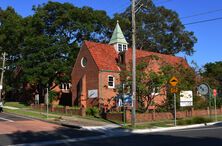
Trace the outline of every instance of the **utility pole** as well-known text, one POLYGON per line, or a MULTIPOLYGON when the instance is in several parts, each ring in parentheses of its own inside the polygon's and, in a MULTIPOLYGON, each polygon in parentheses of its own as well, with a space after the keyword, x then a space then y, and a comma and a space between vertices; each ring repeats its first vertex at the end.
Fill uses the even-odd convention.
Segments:
POLYGON ((135 15, 135 0, 132 0, 132 110, 131 115, 132 113, 131 122, 132 126, 135 126, 136 118, 136 43, 135 39, 136 35, 135 37, 136 30, 135 15))
POLYGON ((6 53, 5 52, 2 54, 3 56, 2 66, 1 71, 2 69, 1 73, 0 86, 0 102, 2 98, 3 81, 3 78, 5 70, 5 63, 6 57, 6 53))

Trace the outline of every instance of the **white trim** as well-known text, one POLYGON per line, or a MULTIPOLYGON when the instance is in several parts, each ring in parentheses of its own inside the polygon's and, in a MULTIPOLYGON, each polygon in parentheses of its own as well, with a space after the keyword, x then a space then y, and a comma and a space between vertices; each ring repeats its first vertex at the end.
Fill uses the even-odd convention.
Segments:
POLYGON ((84 69, 86 66, 86 64, 84 67, 83 61, 85 58, 86 62, 87 65, 87 61, 86 57, 82 57, 81 60, 81 65, 84 69))
POLYGON ((117 45, 114 45, 115 48, 118 53, 121 52, 129 50, 128 49, 128 45, 127 44, 117 43, 115 44, 117 45), (121 47, 120 51, 119 49, 119 44, 121 47), (124 48, 125 45, 125 50, 124 48))
POLYGON ((108 75, 108 83, 107 81, 108 85, 108 88, 112 88, 111 89, 115 88, 115 77, 112 75, 108 75), (109 86, 109 77, 112 77, 113 79, 113 86, 109 86))

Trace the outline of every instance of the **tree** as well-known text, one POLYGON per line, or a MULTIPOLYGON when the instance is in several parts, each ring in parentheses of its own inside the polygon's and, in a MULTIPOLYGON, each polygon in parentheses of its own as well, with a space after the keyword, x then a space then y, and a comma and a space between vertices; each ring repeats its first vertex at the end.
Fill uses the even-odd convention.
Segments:
MULTIPOLYGON (((137 12, 136 17, 137 29, 137 48, 150 51, 162 53, 167 54, 174 55, 181 52, 191 56, 194 52, 194 45, 197 41, 196 37, 195 37, 193 32, 185 30, 185 27, 180 20, 178 14, 174 11, 167 9, 164 7, 159 7, 155 6, 153 2, 151 1, 142 0, 141 3, 145 4, 137 12)), ((126 11, 120 14, 116 14, 114 19, 124 18, 122 23, 123 28, 122 28, 125 33, 127 37, 128 42, 131 42, 131 28, 131 24, 128 22, 131 22, 131 18, 130 7, 126 9, 126 11)))
MULTIPOLYGON (((167 86, 165 86, 165 85, 167 81, 165 77, 161 72, 156 70, 157 71, 152 70, 153 64, 155 61, 159 66, 161 62, 159 57, 154 55, 138 61, 139 62, 136 66, 136 85, 137 83, 136 93, 137 97, 136 98, 138 105, 138 110, 141 112, 145 112, 147 111, 149 106, 153 103, 153 101, 156 96, 156 95, 160 95, 160 91, 167 86)), ((132 73, 130 67, 129 69, 123 70, 122 70, 120 75, 121 77, 121 82, 125 83, 127 85, 131 88, 132 80, 132 73)))
POLYGON ((24 40, 24 22, 22 17, 18 14, 15 11, 12 7, 8 7, 4 10, 0 9, 0 55, 4 52, 8 53, 7 54, 6 59, 6 71, 4 79, 4 90, 6 93, 6 97, 7 95, 10 97, 14 96, 19 88, 20 85, 19 80, 16 76, 18 70, 16 70, 16 65, 21 56, 20 55, 21 50, 24 40))
POLYGON ((37 7, 33 7, 34 12, 33 16, 31 16, 24 18, 25 26, 25 34, 24 41, 21 52, 22 57, 19 61, 17 65, 21 67, 22 72, 21 81, 33 85, 33 88, 39 88, 39 91, 47 86, 45 85, 51 85, 53 81, 58 84, 61 82, 70 82, 70 77, 71 71, 81 45, 84 40, 91 40, 101 42, 107 42, 106 32, 109 29, 105 26, 109 23, 110 18, 109 18, 104 11, 98 11, 88 7, 78 8, 68 3, 61 4, 61 3, 49 1, 47 4, 40 5, 37 7))
POLYGON ((203 72, 201 74, 204 79, 203 80, 208 83, 211 87, 212 88, 221 89, 222 87, 222 76, 221 78, 222 70, 222 61, 217 61, 219 62, 209 63, 205 64, 203 68, 203 72))
MULTIPOLYGON (((146 112, 151 105, 158 107, 164 107, 168 109, 169 110, 173 108, 172 105, 172 94, 169 93, 169 87, 168 83, 170 79, 174 76, 176 76, 179 80, 178 89, 181 90, 193 90, 194 92, 196 85, 196 79, 195 81, 196 76, 195 72, 190 68, 179 63, 174 65, 173 65, 159 57, 155 55, 151 55, 151 56, 144 58, 139 59, 136 68, 136 82, 137 86, 136 91, 138 107, 140 112, 146 112), (161 103, 159 103, 155 102, 155 98, 159 96, 166 97, 167 97, 166 100, 161 103)), ((128 85, 129 87, 132 83, 132 76, 131 71, 127 69, 128 70, 123 70, 121 73, 121 81, 128 85)))

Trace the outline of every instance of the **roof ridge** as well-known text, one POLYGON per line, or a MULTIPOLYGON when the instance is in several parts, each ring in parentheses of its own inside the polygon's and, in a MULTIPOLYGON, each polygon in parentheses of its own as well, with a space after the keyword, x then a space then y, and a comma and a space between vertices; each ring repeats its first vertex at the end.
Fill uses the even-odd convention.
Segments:
MULTIPOLYGON (((136 51, 143 52, 153 53, 154 54, 164 56, 168 56, 177 58, 184 59, 183 57, 171 55, 169 54, 165 54, 157 52, 148 51, 144 50, 136 49, 136 51)), ((133 48, 129 48, 127 49, 131 49, 133 48)))

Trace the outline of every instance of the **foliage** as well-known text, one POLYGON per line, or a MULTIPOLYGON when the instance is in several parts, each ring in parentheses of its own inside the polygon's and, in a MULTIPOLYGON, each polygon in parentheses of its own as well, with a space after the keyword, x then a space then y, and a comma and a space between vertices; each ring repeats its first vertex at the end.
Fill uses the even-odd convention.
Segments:
POLYGON ((28 106, 22 103, 18 102, 6 102, 5 101, 4 106, 7 106, 19 108, 27 108, 28 106))
MULTIPOLYGON (((178 94, 182 89, 183 91, 190 90, 195 91, 196 89, 196 75, 194 71, 188 66, 182 63, 178 62, 178 64, 171 64, 162 58, 159 57, 155 55, 151 55, 151 56, 138 60, 138 63, 136 67, 136 83, 137 87, 136 90, 138 106, 138 111, 143 112, 147 111, 150 105, 157 106, 159 111, 172 111, 174 103, 173 96, 173 95, 170 91, 170 87, 168 83, 170 79, 174 76, 178 78, 179 82, 177 86, 178 88, 178 94), (157 103, 153 102, 156 96, 160 96, 162 95, 167 97, 167 100, 162 103, 157 103)), ((126 70, 121 72, 121 80, 128 85, 132 85, 132 78, 131 71, 126 70)), ((177 106, 179 109, 179 99, 177 99, 177 106)))
MULTIPOLYGON (((48 1, 47 3, 33 7, 33 15, 24 18, 17 14, 13 8, 9 7, 4 10, 0 9, 0 53, 4 51, 8 53, 8 57, 7 65, 11 69, 7 70, 6 79, 7 85, 6 92, 8 97, 13 97, 16 95, 23 93, 26 84, 30 83, 33 88, 30 92, 37 89, 39 93, 43 93, 44 88, 53 83, 70 82, 70 74, 81 45, 84 40, 88 40, 107 43, 108 42, 117 19, 121 20, 120 23, 123 31, 125 32, 128 42, 131 42, 131 20, 129 8, 123 14, 116 14, 113 19, 109 18, 105 11, 95 10, 89 7, 85 7, 79 8, 69 3, 63 3, 48 1)), ((193 53, 193 44, 197 41, 192 32, 188 32, 179 20, 176 13, 163 7, 155 7, 152 2, 147 2, 145 6, 138 11, 137 16, 137 29, 138 47, 152 51, 170 54, 175 54, 179 52, 184 52, 189 55, 193 53)), ((144 79, 152 78, 158 82, 162 82, 162 78, 159 78, 160 74, 153 73, 149 76, 145 76, 144 79)), ((142 94, 146 94, 142 91, 146 87, 142 85, 137 90, 142 94)), ((143 74, 141 73, 137 79, 143 79, 143 74)))
MULTIPOLYGON (((67 3, 49 2, 48 3, 36 6, 33 7, 34 14, 30 16, 23 18, 16 13, 13 8, 9 7, 5 10, 0 9, 0 52, 6 51, 9 54, 8 57, 13 59, 6 63, 11 66, 12 70, 6 74, 7 81, 7 85, 11 85, 6 90, 14 93, 18 93, 17 89, 21 89, 24 83, 28 83, 32 84, 33 88, 39 90, 38 92, 43 92, 43 89, 55 82, 58 84, 61 82, 69 82, 71 71, 81 45, 84 40, 90 40, 100 42, 107 42, 109 38, 105 35, 110 32, 108 26, 110 19, 104 11, 94 10, 88 7, 79 8, 67 3), (59 75, 63 74, 62 77, 59 75)), ((6 95, 11 96, 11 93, 6 95)))
POLYGON ((204 79, 203 78, 204 82, 205 82, 209 84, 211 88, 218 89, 219 93, 219 96, 221 96, 222 90, 221 91, 222 85, 222 75, 221 77, 222 71, 222 61, 218 61, 220 62, 209 63, 205 64, 203 68, 203 72, 200 74, 202 75, 204 79))
POLYGON ((90 116, 98 117, 99 115, 99 109, 96 107, 90 107, 92 108, 88 108, 86 109, 86 113, 89 117, 90 116))
POLYGON ((193 107, 196 109, 205 109, 210 106, 209 105, 208 99, 207 99, 203 97, 195 96, 193 99, 193 107))
MULTIPOLYGON (((193 32, 187 31, 182 23, 179 18, 179 16, 176 12, 166 8, 162 6, 155 6, 152 1, 142 0, 143 6, 138 10, 136 14, 137 36, 137 48, 145 50, 157 52, 161 53, 174 55, 180 52, 186 53, 188 55, 192 55, 194 52, 194 45, 197 41, 196 37, 195 37, 193 32)), ((116 14, 115 19, 123 18, 121 26, 125 26, 122 28, 125 33, 127 37, 128 42, 131 42, 131 29, 129 29, 131 26, 130 21, 131 23, 131 10, 129 6, 124 13, 116 14)))
MULTIPOLYGON (((162 65, 161 69, 167 80, 168 82, 174 75, 179 81, 177 85, 178 91, 178 92, 176 95, 177 101, 176 103, 177 109, 180 109, 179 102, 179 95, 180 91, 185 91, 190 90, 194 92, 195 94, 197 84, 196 75, 195 71, 191 68, 187 67, 185 67, 181 64, 179 64, 173 67, 172 65, 167 64, 163 66, 162 65)), ((168 85, 167 99, 165 103, 161 108, 165 109, 167 111, 173 111, 174 99, 173 95, 174 94, 170 93, 170 85, 168 85)))
POLYGON ((208 118, 200 117, 192 117, 194 118, 186 119, 182 119, 178 120, 178 125, 183 125, 198 124, 212 122, 212 120, 208 118))
POLYGON ((48 98, 50 105, 54 99, 55 100, 58 96, 58 93, 57 93, 53 91, 49 91, 48 95, 49 93, 49 96, 48 98))
POLYGON ((15 90, 19 89, 19 85, 20 87, 19 80, 14 76, 17 74, 16 69, 16 64, 20 58, 20 54, 22 43, 23 45, 24 31, 25 27, 23 26, 24 22, 21 16, 15 12, 15 10, 11 7, 9 7, 4 10, 0 9, 0 53, 1 55, 4 51, 5 52, 7 53, 6 58, 6 70, 4 82, 5 83, 4 88, 5 93, 6 91, 6 95, 12 96, 14 96, 10 94, 17 91, 15 90))
MULTIPOLYGON (((153 103, 154 98, 158 95, 163 95, 162 90, 167 87, 166 86, 167 80, 166 75, 163 74, 161 70, 155 70, 151 69, 153 68, 155 64, 160 65, 162 65, 161 64, 163 60, 158 57, 159 56, 152 55, 150 56, 139 61, 139 62, 136 67, 136 86, 137 84, 136 92, 138 104, 138 110, 139 112, 143 112, 147 111, 149 106, 152 104, 155 106, 155 103, 153 103)), ((121 77, 121 81, 128 85, 128 86, 132 84, 132 76, 131 71, 125 70, 126 71, 122 71, 120 75, 121 77)))

